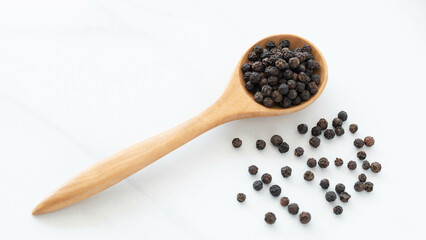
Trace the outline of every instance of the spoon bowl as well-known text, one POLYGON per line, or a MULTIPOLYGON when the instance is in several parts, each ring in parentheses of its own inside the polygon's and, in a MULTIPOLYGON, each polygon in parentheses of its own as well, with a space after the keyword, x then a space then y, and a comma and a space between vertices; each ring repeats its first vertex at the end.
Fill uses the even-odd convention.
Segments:
POLYGON ((135 144, 112 155, 86 169, 66 182, 43 200, 35 207, 32 213, 36 215, 47 213, 63 208, 81 201, 110 187, 133 174, 167 154, 207 131, 215 127, 230 121, 246 118, 282 115, 298 111, 313 103, 323 91, 327 82, 328 75, 326 61, 317 47, 307 40, 296 35, 282 34, 268 37, 261 40, 250 47, 240 60, 230 79, 228 86, 222 95, 214 104, 198 115, 187 121, 169 130, 135 144), (255 102, 253 95, 246 90, 241 68, 242 64, 247 62, 248 55, 257 43, 264 47, 268 41, 278 42, 284 39, 290 40, 290 49, 301 47, 306 44, 310 45, 315 59, 320 65, 320 69, 316 73, 320 75, 320 81, 318 92, 309 99, 299 105, 286 108, 273 107, 269 108, 255 102))

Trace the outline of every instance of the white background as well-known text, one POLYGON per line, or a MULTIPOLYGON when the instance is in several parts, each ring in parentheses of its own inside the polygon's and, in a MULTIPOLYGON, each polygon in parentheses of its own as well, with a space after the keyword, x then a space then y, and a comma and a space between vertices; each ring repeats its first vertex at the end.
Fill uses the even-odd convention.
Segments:
POLYGON ((425 236, 425 116, 426 3, 423 1, 0 1, 0 239, 366 239, 393 237, 418 239, 425 236), (321 97, 313 105, 293 115, 242 120, 226 124, 203 135, 131 177, 102 193, 73 206, 44 216, 31 216, 31 210, 46 195, 67 179, 91 164, 133 143, 154 135, 192 117, 210 105, 220 96, 239 58, 250 45, 269 34, 290 33, 307 38, 321 49, 329 65, 329 82, 321 97), (355 159, 356 149, 351 144, 355 137, 375 136, 376 146, 366 149, 370 162, 380 161, 384 169, 378 174, 366 174, 375 185, 373 193, 357 193, 352 190, 361 168, 351 173, 347 168, 314 169, 315 179, 313 182, 304 181, 302 175, 307 170, 306 158, 324 156, 333 161, 338 156, 346 161, 355 159), (312 126, 322 116, 330 121, 341 110, 349 112, 345 135, 323 143, 316 151, 307 144, 308 137, 297 134, 296 125, 303 122, 312 126), (313 216, 308 226, 299 223, 297 216, 290 215, 266 189, 256 192, 250 187, 256 178, 247 173, 247 167, 252 164, 259 165, 260 173, 271 172, 273 182, 282 186, 283 194, 313 216), (348 204, 338 202, 330 204, 324 200, 324 191, 318 186, 319 179, 329 177, 332 185, 342 181, 353 195, 348 204), (280 133, 293 149, 300 145, 307 150, 302 158, 296 159, 291 153, 281 154, 268 143, 271 134, 280 133), (266 212, 272 211, 278 216, 275 225, 267 225, 263 219, 266 212), (287 165, 293 168, 292 178, 284 179, 280 175, 280 167, 287 165), (264 138, 268 142, 267 148, 262 152, 255 149, 255 139, 264 138), (233 137, 240 137, 244 141, 241 150, 230 146, 233 137), (343 215, 335 217, 331 206, 340 203, 344 209, 343 215), (247 193, 247 201, 241 205, 235 199, 238 192, 247 193), (359 131, 354 135, 346 130, 350 123, 358 123, 359 131))

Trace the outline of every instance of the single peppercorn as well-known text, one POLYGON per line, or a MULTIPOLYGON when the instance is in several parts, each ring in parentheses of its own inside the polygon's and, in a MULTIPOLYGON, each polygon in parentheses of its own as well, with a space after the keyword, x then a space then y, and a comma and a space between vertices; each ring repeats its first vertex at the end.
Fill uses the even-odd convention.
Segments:
POLYGON ((249 166, 248 171, 251 175, 256 175, 258 172, 258 167, 254 165, 250 165, 252 166, 249 166))
POLYGON ((335 137, 335 133, 334 130, 330 129, 326 129, 324 132, 324 137, 329 140, 334 138, 335 137))
POLYGON ((317 126, 316 126, 311 129, 311 133, 313 136, 317 136, 321 135, 322 132, 321 127, 317 126))
POLYGON ((313 172, 309 171, 306 171, 304 174, 304 179, 307 181, 312 181, 314 178, 315 177, 313 172))
POLYGON ((302 224, 306 224, 310 222, 311 218, 311 214, 308 212, 303 212, 299 215, 299 219, 302 224))
POLYGON ((358 128, 358 125, 356 124, 351 124, 349 127, 350 132, 353 133, 357 132, 358 128))
POLYGON ((305 124, 299 124, 297 127, 297 129, 300 134, 304 134, 307 133, 308 129, 308 126, 305 124))
POLYGON ((279 152, 281 153, 285 153, 289 151, 289 146, 286 142, 282 142, 278 147, 279 152))
POLYGON ((345 191, 345 185, 341 183, 337 183, 339 184, 336 184, 335 189, 336 193, 339 194, 345 191))
POLYGON ((280 94, 285 95, 289 92, 289 88, 287 84, 280 84, 277 90, 278 90, 280 94))
POLYGON ((236 148, 237 148, 241 147, 242 143, 242 140, 238 138, 234 138, 232 141, 232 145, 236 148))
POLYGON ((351 197, 351 196, 350 194, 346 192, 343 192, 339 194, 340 200, 343 202, 348 202, 351 197))
POLYGON ((246 195, 243 193, 238 193, 237 196, 237 201, 240 202, 244 202, 246 198, 246 195))
POLYGON ((274 100, 272 98, 268 97, 266 97, 265 99, 264 97, 263 104, 264 106, 269 108, 273 106, 274 104, 274 100))
POLYGON ((251 70, 251 65, 247 63, 244 63, 241 68, 243 72, 246 72, 251 70))
POLYGON ((270 42, 267 42, 266 46, 270 51, 271 49, 276 47, 276 45, 274 41, 269 41, 270 42))
POLYGON ((347 165, 348 169, 353 170, 355 170, 357 167, 357 163, 356 162, 351 160, 352 161, 349 161, 347 165))
POLYGON ((257 61, 253 63, 252 66, 251 66, 254 71, 258 72, 262 72, 264 70, 264 66, 262 62, 261 61, 257 61))
POLYGON ((375 141, 373 137, 369 136, 368 136, 364 138, 364 142, 367 147, 370 147, 374 145, 375 141))
POLYGON ((255 45, 253 49, 255 53, 260 54, 263 52, 263 48, 258 44, 256 45, 255 45))
POLYGON ((374 184, 371 182, 366 182, 365 185, 365 190, 366 192, 370 192, 373 191, 374 184))
POLYGON ((328 123, 326 119, 322 118, 317 122, 317 126, 321 128, 321 130, 323 130, 327 129, 328 125, 328 123))
POLYGON ((300 63, 300 59, 297 57, 292 57, 294 58, 290 58, 288 63, 290 67, 290 68, 294 69, 298 67, 300 63))
POLYGON ((271 97, 272 98, 274 102, 279 103, 281 102, 283 98, 280 92, 279 94, 279 91, 275 90, 274 90, 271 97))
POLYGON ((369 161, 365 160, 364 162, 363 160, 362 167, 365 171, 366 170, 370 169, 370 165, 369 161))
POLYGON ((277 197, 281 194, 281 190, 280 186, 276 185, 272 185, 269 189, 271 195, 275 197, 277 197))
POLYGON ((338 118, 342 120, 342 121, 346 121, 348 117, 348 114, 344 111, 340 111, 338 114, 338 118))
POLYGON ((255 102, 260 103, 264 102, 263 101, 263 97, 264 98, 262 93, 258 91, 258 93, 257 91, 254 95, 254 98, 255 102))
POLYGON ((309 158, 307 161, 307 166, 311 168, 314 168, 317 164, 317 162, 315 158, 309 158))
POLYGON ((260 139, 256 141, 256 148, 259 150, 263 150, 266 146, 266 142, 263 140, 260 139))
POLYGON ((280 41, 280 45, 284 50, 284 48, 288 48, 290 45, 290 41, 288 40, 282 40, 280 41))
POLYGON ((312 74, 311 77, 311 81, 318 85, 320 82, 320 76, 317 74, 312 74))
POLYGON ((370 168, 373 173, 377 173, 381 171, 382 167, 380 163, 378 162, 372 162, 370 166, 370 168))
POLYGON ((327 158, 323 157, 321 158, 320 158, 318 162, 318 166, 321 168, 327 168, 329 166, 329 162, 327 158))
POLYGON ((358 180, 361 182, 365 182, 367 179, 366 175, 363 173, 362 173, 358 176, 358 180))
POLYGON ((288 206, 289 202, 289 198, 287 197, 282 197, 280 200, 280 204, 285 207, 286 206, 288 206))
POLYGON ((266 173, 261 176, 261 180, 264 184, 268 184, 271 183, 272 179, 272 176, 270 174, 266 173))
POLYGON ((299 209, 299 207, 297 203, 292 203, 288 205, 288 212, 293 215, 296 215, 298 213, 299 209))
POLYGON ((281 173, 284 178, 287 178, 291 176, 292 172, 292 171, 291 167, 287 166, 286 166, 282 168, 281 169, 281 173))
POLYGON ((264 219, 266 223, 270 224, 274 224, 276 220, 276 217, 274 213, 270 212, 269 212, 265 214, 265 218, 264 219))
POLYGON ((263 185, 262 181, 258 180, 257 180, 253 183, 253 187, 256 191, 260 191, 263 187, 263 185))
POLYGON ((330 184, 328 179, 325 178, 321 180, 319 185, 320 185, 322 189, 328 189, 328 188, 330 184))
POLYGON ((365 186, 363 182, 359 181, 357 181, 354 185, 354 189, 356 192, 360 192, 364 190, 365 188, 365 186))
POLYGON ((340 127, 342 127, 343 121, 339 118, 334 118, 332 122, 332 126, 335 128, 340 127))
POLYGON ((328 191, 327 193, 326 191, 325 198, 328 202, 332 202, 335 201, 337 197, 335 192, 331 191, 328 191))
POLYGON ((283 141, 282 137, 278 135, 274 135, 270 138, 272 139, 270 140, 273 145, 275 146, 279 146, 283 141))
POLYGON ((295 156, 299 157, 303 155, 304 153, 304 149, 301 147, 297 147, 294 151, 295 156))
POLYGON ((343 160, 340 158, 336 158, 334 162, 335 164, 335 166, 339 167, 343 165, 343 160))
POLYGON ((361 160, 364 160, 367 156, 368 155, 364 152, 366 151, 360 151, 357 153, 357 157, 361 160))
POLYGON ((321 142, 321 140, 317 137, 313 136, 315 137, 310 138, 309 142, 310 146, 314 147, 315 148, 319 147, 319 146, 321 142))
POLYGON ((335 127, 335 132, 337 136, 342 136, 345 132, 343 128, 344 127, 337 127, 336 129, 335 127))
POLYGON ((354 140, 354 146, 358 148, 362 148, 364 145, 364 144, 363 140, 362 140, 358 138, 354 140))
POLYGON ((334 207, 333 210, 334 214, 339 215, 343 213, 343 208, 340 206, 338 205, 334 207))

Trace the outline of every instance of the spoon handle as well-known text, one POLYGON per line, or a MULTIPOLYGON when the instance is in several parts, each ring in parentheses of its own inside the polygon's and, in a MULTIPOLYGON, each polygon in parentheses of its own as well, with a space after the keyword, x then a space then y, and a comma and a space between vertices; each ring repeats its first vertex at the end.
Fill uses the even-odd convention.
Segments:
POLYGON ((110 187, 133 174, 167 154, 207 131, 217 126, 232 120, 234 121, 232 111, 226 104, 219 100, 205 111, 191 119, 175 127, 120 151, 88 168, 69 180, 63 185, 38 204, 32 212, 33 216, 58 210, 83 200, 104 190, 110 187))

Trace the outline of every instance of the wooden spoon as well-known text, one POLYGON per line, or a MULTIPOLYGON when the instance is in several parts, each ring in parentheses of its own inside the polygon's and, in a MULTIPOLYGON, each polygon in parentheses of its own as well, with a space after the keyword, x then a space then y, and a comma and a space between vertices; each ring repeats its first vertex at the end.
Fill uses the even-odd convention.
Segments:
POLYGON ((58 210, 83 200, 108 188, 126 178, 210 129, 233 120, 256 117, 281 115, 295 112, 307 107, 317 99, 323 91, 326 85, 328 77, 327 65, 323 56, 317 47, 307 40, 296 35, 280 34, 265 38, 256 43, 244 54, 234 70, 228 85, 222 96, 211 106, 200 114, 189 120, 169 130, 131 146, 97 163, 83 171, 68 181, 36 206, 32 213, 34 216, 58 210), (287 39, 291 41, 290 49, 301 47, 306 44, 310 45, 315 59, 320 63, 320 68, 317 72, 321 79, 318 92, 307 101, 299 105, 284 109, 279 107, 269 108, 255 102, 251 93, 247 92, 241 69, 242 64, 248 62, 248 55, 257 43, 264 47, 269 40, 278 43, 283 39, 287 39))

